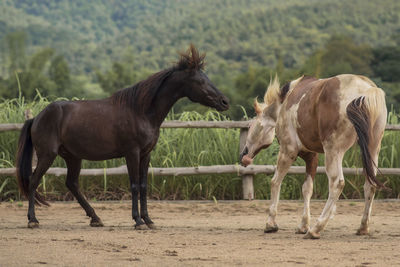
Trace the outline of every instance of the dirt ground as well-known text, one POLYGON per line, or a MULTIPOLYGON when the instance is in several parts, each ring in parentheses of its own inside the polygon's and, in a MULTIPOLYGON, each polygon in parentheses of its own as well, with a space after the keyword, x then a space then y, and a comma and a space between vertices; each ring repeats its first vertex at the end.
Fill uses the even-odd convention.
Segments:
MULTIPOLYGON (((376 201, 374 205, 370 236, 356 236, 355 232, 359 225, 363 208, 363 202, 353 201, 339 201, 336 216, 331 220, 319 240, 303 240, 301 235, 294 234, 294 230, 300 219, 303 203, 296 201, 282 201, 279 207, 278 222, 280 228, 279 232, 271 234, 263 233, 269 201, 221 201, 217 203, 202 201, 149 201, 149 213, 159 229, 142 231, 134 230, 130 214, 131 209, 130 202, 97 202, 92 204, 105 225, 102 229, 89 227, 89 220, 77 203, 67 202, 55 202, 49 207, 38 207, 37 216, 41 224, 39 229, 27 229, 27 203, 0 203, 0 266, 133 266, 229 266, 233 265, 256 266, 282 265, 287 266, 379 266, 400 265, 400 201, 376 201)), ((323 208, 324 202, 313 200, 311 205, 313 223, 323 208)))

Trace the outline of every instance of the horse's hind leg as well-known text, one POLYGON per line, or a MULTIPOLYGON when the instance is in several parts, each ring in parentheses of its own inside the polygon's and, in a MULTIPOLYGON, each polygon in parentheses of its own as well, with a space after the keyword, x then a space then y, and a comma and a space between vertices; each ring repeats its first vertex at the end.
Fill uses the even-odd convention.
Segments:
POLYGON ((316 223, 307 233, 304 237, 306 239, 318 239, 320 236, 320 231, 324 229, 328 221, 335 211, 337 201, 344 187, 345 183, 342 167, 342 160, 345 152, 335 151, 326 151, 326 155, 325 160, 326 171, 329 181, 329 196, 324 208, 321 214, 316 223))
POLYGON ((100 219, 96 214, 94 210, 87 201, 82 194, 79 189, 79 176, 81 168, 81 159, 71 158, 73 157, 67 157, 69 158, 64 158, 66 162, 68 170, 67 171, 66 185, 71 192, 77 200, 81 206, 86 212, 87 216, 91 218, 90 226, 95 227, 102 227, 103 225, 100 219))
POLYGON ((310 153, 300 153, 299 156, 305 160, 306 166, 306 179, 302 187, 302 190, 304 202, 304 210, 301 222, 296 230, 296 234, 305 234, 309 230, 310 220, 310 200, 313 193, 313 184, 316 173, 318 162, 318 154, 309 152, 310 153))
POLYGON ((37 165, 33 173, 29 183, 29 191, 28 198, 29 202, 28 215, 28 228, 35 228, 39 227, 39 222, 36 218, 35 213, 35 198, 36 190, 42 177, 50 167, 56 157, 56 153, 49 153, 45 155, 38 155, 38 160, 37 165))
POLYGON ((367 179, 365 179, 364 188, 365 206, 363 216, 361 222, 360 228, 357 230, 356 234, 359 235, 365 235, 369 234, 369 223, 372 206, 373 201, 376 189, 370 183, 367 179))
MULTIPOLYGON (((372 206, 376 189, 375 187, 371 185, 367 178, 365 180, 364 186, 364 190, 365 206, 363 216, 361 222, 360 228, 357 230, 356 234, 359 235, 365 235, 369 234, 369 223, 372 206)), ((377 173, 378 157, 380 149, 380 142, 379 144, 373 152, 371 153, 376 166, 374 166, 374 174, 376 175, 377 173)))

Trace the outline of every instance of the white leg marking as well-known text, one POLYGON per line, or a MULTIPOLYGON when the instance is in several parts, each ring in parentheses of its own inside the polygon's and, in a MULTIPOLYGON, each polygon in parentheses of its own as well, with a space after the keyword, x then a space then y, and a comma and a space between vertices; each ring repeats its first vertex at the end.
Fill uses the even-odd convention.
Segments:
POLYGON ((312 175, 307 175, 307 177, 302 187, 302 192, 304 200, 304 209, 301 222, 297 229, 296 233, 302 234, 306 233, 309 229, 310 221, 310 200, 313 193, 313 180, 311 176, 312 175))

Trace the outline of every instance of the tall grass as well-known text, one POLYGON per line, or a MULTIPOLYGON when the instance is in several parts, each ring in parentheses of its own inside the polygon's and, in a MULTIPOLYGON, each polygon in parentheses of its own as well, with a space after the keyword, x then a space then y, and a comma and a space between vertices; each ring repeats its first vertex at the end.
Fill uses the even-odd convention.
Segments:
MULTIPOLYGON (((239 142, 239 129, 197 129, 179 128, 177 129, 161 129, 160 137, 157 145, 151 156, 151 167, 175 167, 238 164, 239 142)), ((169 177, 156 176, 149 174, 149 197, 156 199, 241 199, 241 178, 236 175, 213 175, 169 177)), ((80 177, 81 190, 90 198, 101 199, 111 199, 130 198, 128 176, 110 176, 104 175, 96 177, 80 177)), ((33 115, 37 115, 42 109, 48 105, 49 101, 38 94, 34 102, 27 102, 22 98, 0 101, 0 123, 24 122, 24 112, 27 108, 32 110, 33 115)), ((387 131, 383 139, 379 162, 379 167, 390 168, 400 167, 399 146, 400 132, 387 131)), ((15 156, 19 132, 0 132, 0 168, 14 167, 15 156)), ((57 177, 46 175, 38 189, 46 192, 48 198, 59 199, 72 199, 65 186, 65 177, 57 177)), ((304 180, 304 175, 287 175, 282 185, 281 199, 301 199, 301 187, 304 180)), ((181 114, 170 113, 167 119, 176 119, 184 121, 204 120, 215 121, 228 120, 222 114, 213 111, 209 111, 204 114, 193 112, 185 112, 181 114)), ((346 185, 342 195, 343 198, 361 198, 363 193, 364 176, 347 176, 346 185)), ((0 180, 0 200, 19 199, 19 195, 15 178, 2 176, 0 180)), ((254 180, 255 192, 255 197, 261 199, 269 199, 270 181, 271 175, 256 175, 254 180)), ((255 164, 275 164, 279 148, 276 140, 268 149, 261 152, 255 159, 255 164)), ((398 198, 400 193, 400 183, 398 177, 385 176, 381 178, 392 190, 392 192, 380 192, 376 195, 380 198, 398 198)), ((317 175, 314 188, 314 198, 328 198, 328 182, 325 175, 317 175)), ((358 146, 355 146, 346 153, 343 163, 344 167, 362 167, 358 146)), ((107 168, 119 166, 126 163, 122 158, 99 162, 83 161, 82 168, 107 168)), ((398 124, 399 116, 392 110, 389 115, 388 122, 392 124, 398 124)), ((53 167, 65 167, 65 163, 59 156, 54 162, 53 167)), ((324 166, 324 158, 321 154, 318 162, 320 166, 324 166)), ((297 159, 294 165, 305 165, 301 159, 297 159)))

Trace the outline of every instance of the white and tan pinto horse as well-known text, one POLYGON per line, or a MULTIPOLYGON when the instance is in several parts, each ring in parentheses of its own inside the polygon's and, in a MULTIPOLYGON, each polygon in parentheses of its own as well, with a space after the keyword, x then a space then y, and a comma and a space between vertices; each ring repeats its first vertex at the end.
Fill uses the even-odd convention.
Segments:
POLYGON ((274 232, 278 230, 276 219, 281 183, 288 170, 295 159, 299 156, 306 162, 306 179, 302 188, 304 200, 304 211, 302 219, 296 233, 305 233, 304 238, 319 238, 320 234, 335 210, 336 203, 343 189, 345 182, 342 167, 343 154, 358 140, 360 147, 366 180, 364 186, 365 208, 360 227, 356 233, 362 235, 368 234, 371 208, 376 189, 383 186, 376 178, 379 150, 386 123, 387 115, 384 92, 369 79, 363 76, 346 74, 324 79, 318 79, 311 77, 301 77, 280 88, 277 77, 270 85, 264 97, 264 103, 260 104, 255 100, 255 108, 257 115, 250 127, 245 147, 240 156, 242 164, 247 166, 261 149, 268 147, 272 142, 276 133, 280 146, 276 170, 271 182, 271 202, 265 232, 274 232), (325 153, 325 163, 326 171, 329 181, 329 197, 323 210, 315 225, 310 229, 310 212, 309 205, 313 190, 313 183, 318 162, 318 153, 325 153))

